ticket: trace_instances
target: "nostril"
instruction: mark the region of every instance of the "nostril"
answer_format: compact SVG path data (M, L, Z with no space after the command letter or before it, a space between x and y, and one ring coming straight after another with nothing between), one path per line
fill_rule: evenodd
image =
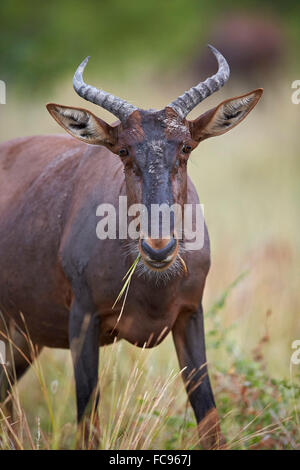
M153 260L158 261L162 261L174 251L177 245L177 242L175 238L172 238L168 244L163 248L158 250L154 249L147 243L145 239L141 239L141 246L143 251Z

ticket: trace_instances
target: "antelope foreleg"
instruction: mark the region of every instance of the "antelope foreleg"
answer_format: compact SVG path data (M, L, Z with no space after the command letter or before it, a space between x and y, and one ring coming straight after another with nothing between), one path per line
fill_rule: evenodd
M77 418L80 434L80 439L84 440L84 447L91 447L97 445L99 438L99 426L96 425L97 421L97 406L99 398L98 381L99 347L99 337L100 325L99 314L94 312L90 305L86 304L85 306L75 300L72 308L70 314L69 333L70 345L74 369L76 391L77 413ZM79 442L79 446L83 445Z

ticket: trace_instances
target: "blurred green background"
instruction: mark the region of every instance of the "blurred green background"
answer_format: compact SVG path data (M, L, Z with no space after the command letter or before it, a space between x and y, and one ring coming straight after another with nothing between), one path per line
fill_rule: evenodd
M299 366L290 366L292 340L300 339L299 255L299 121L300 107L291 102L292 82L300 78L298 55L300 44L300 1L238 1L220 2L199 0L129 1L54 1L50 2L1 0L0 9L0 79L7 83L7 105L0 105L0 141L25 135L63 132L46 112L45 103L49 101L87 107L109 122L116 120L109 113L81 100L72 90L72 79L75 69L85 56L92 55L84 75L86 81L122 97L143 108L160 108L215 70L215 64L206 49L207 42L215 45L227 58L231 67L231 79L225 87L194 110L190 117L195 117L226 98L244 93L258 87L264 87L263 99L243 123L226 135L203 142L193 154L189 163L189 173L195 183L204 207L212 245L212 265L205 292L204 303L206 311L235 278L244 272L248 273L229 295L220 315L219 331L234 327L234 337L244 357L252 357L258 343L263 348L264 366L270 376L289 379L291 371L299 372ZM178 367L172 344L169 339L153 353L152 367L162 374ZM209 349L209 361L213 372L216 363L225 361L222 341ZM41 359L56 367L62 357L48 350ZM129 358L135 354L130 346L124 345ZM31 399L24 388L24 399L29 408ZM207 317L207 331L213 328L213 319ZM24 380L28 387L30 383L30 375ZM222 366L231 370L230 361ZM125 368L130 366L123 357Z
M178 71L190 66L191 59L196 57L202 52L201 47L213 39L211 34L217 23L224 15L228 16L243 12L247 14L255 13L257 19L268 21L270 17L279 21L288 42L286 49L291 59L295 53L300 42L299 33L300 2L289 0L284 2L277 0L249 0L221 2L198 0L172 0L144 2L137 0L124 1L88 0L84 2L78 0L43 2L36 0L1 0L0 33L0 63L2 79L22 93L42 93L74 70L75 65L88 55L93 55L93 60L89 67L92 71L101 70L101 77L118 75L118 80L122 81L126 75L132 78L136 76L134 66L137 62L163 74L173 68ZM135 86L141 85L137 79Z

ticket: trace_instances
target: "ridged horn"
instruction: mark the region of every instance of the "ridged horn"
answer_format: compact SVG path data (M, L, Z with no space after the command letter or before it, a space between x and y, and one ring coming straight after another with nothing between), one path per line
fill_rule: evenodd
M117 117L122 121L126 121L126 120L131 113L138 109L138 108L132 105L126 101L109 93L86 84L83 80L83 72L90 57L87 57L79 66L76 71L74 75L73 82L73 87L77 94L86 100L91 102L102 107L113 114Z
M190 111L206 98L221 88L227 81L230 75L230 69L226 60L220 52L209 44L208 46L218 61L218 72L184 93L175 100L171 102L168 106L175 110L181 118L185 118Z

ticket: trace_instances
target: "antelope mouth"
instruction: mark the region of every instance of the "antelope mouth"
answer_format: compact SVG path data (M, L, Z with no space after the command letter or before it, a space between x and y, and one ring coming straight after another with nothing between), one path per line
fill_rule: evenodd
M175 261L177 257L179 248L179 243L177 238L173 237L170 239L161 239L155 240L147 238L143 238L139 240L139 250L142 259L145 265L152 270L157 271L163 271L168 269Z

